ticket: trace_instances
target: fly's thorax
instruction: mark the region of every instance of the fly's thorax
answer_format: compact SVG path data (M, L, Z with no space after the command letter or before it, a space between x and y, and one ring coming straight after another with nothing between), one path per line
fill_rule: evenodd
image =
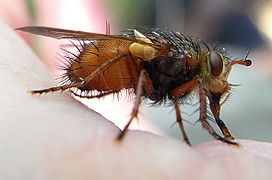
M200 77L208 91L215 93L226 93L230 88L229 84L227 80L229 74L231 70L231 65L228 58L224 57L221 53L215 50L211 50L211 51L202 51L199 57L200 63Z

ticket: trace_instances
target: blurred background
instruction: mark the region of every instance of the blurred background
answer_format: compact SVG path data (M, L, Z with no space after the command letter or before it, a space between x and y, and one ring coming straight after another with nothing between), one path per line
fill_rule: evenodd
M249 58L253 60L253 65L249 67L242 67L238 65L233 68L228 81L233 84L242 84L233 88L231 96L222 108L221 116L236 138L251 139L272 142L272 117L270 113L272 109L272 55L271 51L272 33L272 0L151 0L140 0L136 1L124 0L7 0L0 0L0 18L13 28L31 25L38 25L102 33L106 33L106 22L111 24L111 34L120 33L122 29L142 27L167 27L205 41L211 44L219 44L234 58L244 58L249 50ZM160 107L149 107L148 101L141 107L140 118L131 128L148 130L161 135L165 135L181 139L181 133L175 122L175 115L172 108ZM127 123L132 106L125 94L121 101L108 97L102 100L81 100L87 104L120 127ZM56 58L56 52L58 52L59 41L48 38L27 35L26 33L19 33L41 58L49 68L54 77L59 73L55 68ZM213 139L201 127L199 123L194 124L198 118L198 114L191 115L196 108L189 105L182 106L183 118L190 123L185 123L187 133L193 144ZM197 103L197 98L192 101Z

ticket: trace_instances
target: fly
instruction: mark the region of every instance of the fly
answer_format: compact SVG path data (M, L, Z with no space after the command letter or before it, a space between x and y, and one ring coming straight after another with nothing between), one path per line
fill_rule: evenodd
M126 133L133 119L137 118L138 112L142 99L149 99L155 104L162 104L169 103L174 107L176 115L176 120L181 130L185 142L189 145L191 145L183 125L180 108L187 96L197 91L200 103L199 114L199 120L208 133L218 140L229 144L238 145L234 138L225 124L220 117L220 112L223 99L228 97L231 86L227 80L230 72L233 65L238 64L246 66L250 66L252 62L247 58L239 60L232 60L224 53L216 48L210 49L204 42L195 40L190 37L178 32L149 28L143 29L142 31L130 30L120 35L101 34L45 27L40 27L30 26L16 29L34 34L46 36L58 39L78 40L82 46L74 45L80 52L76 55L71 52L72 56L64 58L67 62L64 68L65 72L63 76L63 81L61 85L45 89L29 91L32 94L38 94L68 90L76 96L87 98L99 98L108 95L114 95L125 89L130 90L135 96L134 104L129 121L117 137L118 141L122 139ZM209 107L219 128L224 136L219 135L208 122L207 110ZM80 90L79 94L75 89Z

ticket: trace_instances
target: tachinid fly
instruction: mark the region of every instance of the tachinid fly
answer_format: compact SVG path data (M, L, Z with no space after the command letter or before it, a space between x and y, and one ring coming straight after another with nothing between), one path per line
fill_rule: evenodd
M107 95L119 93L123 89L131 90L135 96L134 106L129 121L123 130L118 136L119 140L123 138L127 130L133 119L137 117L139 106L144 98L150 99L154 104L169 103L175 108L176 116L176 120L181 130L185 142L190 145L190 142L184 129L181 115L180 106L185 98L193 92L197 92L199 99L200 106L199 111L199 120L204 128L216 139L226 143L238 145L223 121L220 118L220 110L222 103L222 99L227 99L231 86L227 80L229 74L233 65L238 64L247 66L251 66L251 60L246 58L241 60L232 60L226 55L216 48L210 49L204 42L192 39L192 38L181 33L159 29L146 28L141 31L133 30L127 30L126 33L119 35L108 35L46 27L37 27L31 26L16 29L34 34L46 36L58 39L64 39L77 40L81 46L75 45L79 52L77 55L71 52L72 58L66 58L67 62L62 84L58 86L40 90L32 90L30 94L39 94L63 90L71 91L76 96L87 98L99 98ZM223 137L218 134L212 127L207 120L207 106L209 106L214 118L222 133ZM81 92L74 91L75 88Z

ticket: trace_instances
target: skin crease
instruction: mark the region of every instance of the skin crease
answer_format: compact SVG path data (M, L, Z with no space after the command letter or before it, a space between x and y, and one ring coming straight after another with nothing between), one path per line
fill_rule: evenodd
M272 144L263 142L257 142L249 140L239 140L241 148L230 146L217 141L207 142L191 148L178 140L155 135L149 132L137 131L129 131L123 142L118 143L114 140L119 130L114 124L104 118L99 114L89 109L65 93L59 93L37 96L31 96L25 92L36 87L49 87L55 85L46 68L14 31L0 22L0 51L1 55L0 66L1 101L0 106L0 179L220 179L271 179L272 155Z

